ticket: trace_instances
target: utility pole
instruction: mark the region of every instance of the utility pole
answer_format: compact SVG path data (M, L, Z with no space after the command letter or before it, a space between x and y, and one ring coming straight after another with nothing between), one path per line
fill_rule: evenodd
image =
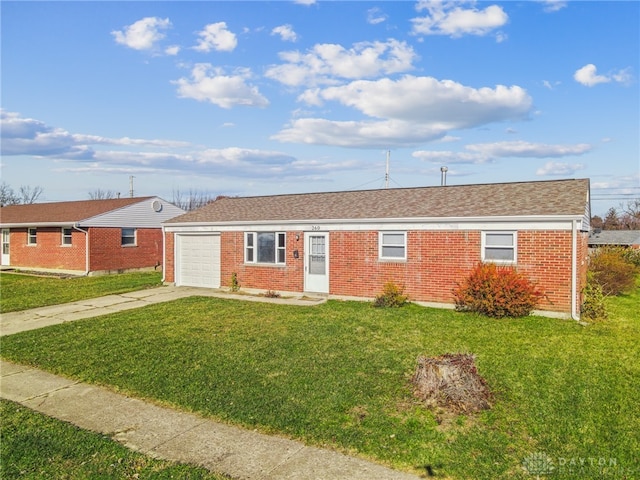
M129 190L130 196L132 199L134 196L134 190L133 181L134 177L132 174L129 178L130 188L130 192Z

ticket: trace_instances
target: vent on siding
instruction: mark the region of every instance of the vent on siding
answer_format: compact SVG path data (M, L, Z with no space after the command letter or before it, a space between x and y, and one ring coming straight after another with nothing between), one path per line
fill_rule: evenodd
M160 212L162 209L162 203L158 200L153 200L151 204L152 209L156 212Z

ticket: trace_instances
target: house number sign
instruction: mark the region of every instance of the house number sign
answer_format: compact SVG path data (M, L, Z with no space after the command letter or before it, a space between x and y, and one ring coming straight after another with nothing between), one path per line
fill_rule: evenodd
M311 230L314 231L320 231L321 229L321 227L317 225L313 225L312 227L311 225Z

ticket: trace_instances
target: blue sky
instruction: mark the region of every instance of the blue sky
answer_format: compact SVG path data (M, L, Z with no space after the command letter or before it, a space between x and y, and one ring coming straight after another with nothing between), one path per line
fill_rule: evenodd
M608 208L640 196L640 100L639 96L640 2L515 1L505 2L358 1L100 2L17 2L1 1L2 29L2 180L16 189L21 185L42 186L40 201L80 200L99 189L128 194L131 175L136 195L158 195L170 201L175 192L197 191L212 195L251 195L384 188L387 151L390 161L389 187L439 186L441 165L448 166L448 185L575 178L591 178L593 213L603 215Z

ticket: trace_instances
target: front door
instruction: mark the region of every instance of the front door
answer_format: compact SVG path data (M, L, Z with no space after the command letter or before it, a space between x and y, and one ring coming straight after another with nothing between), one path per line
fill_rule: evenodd
M1 257L1 265L10 265L10 229L2 229L2 243L1 250L2 248Z
M306 234L305 250L305 291L321 293L329 293L329 233L322 233L314 232Z

